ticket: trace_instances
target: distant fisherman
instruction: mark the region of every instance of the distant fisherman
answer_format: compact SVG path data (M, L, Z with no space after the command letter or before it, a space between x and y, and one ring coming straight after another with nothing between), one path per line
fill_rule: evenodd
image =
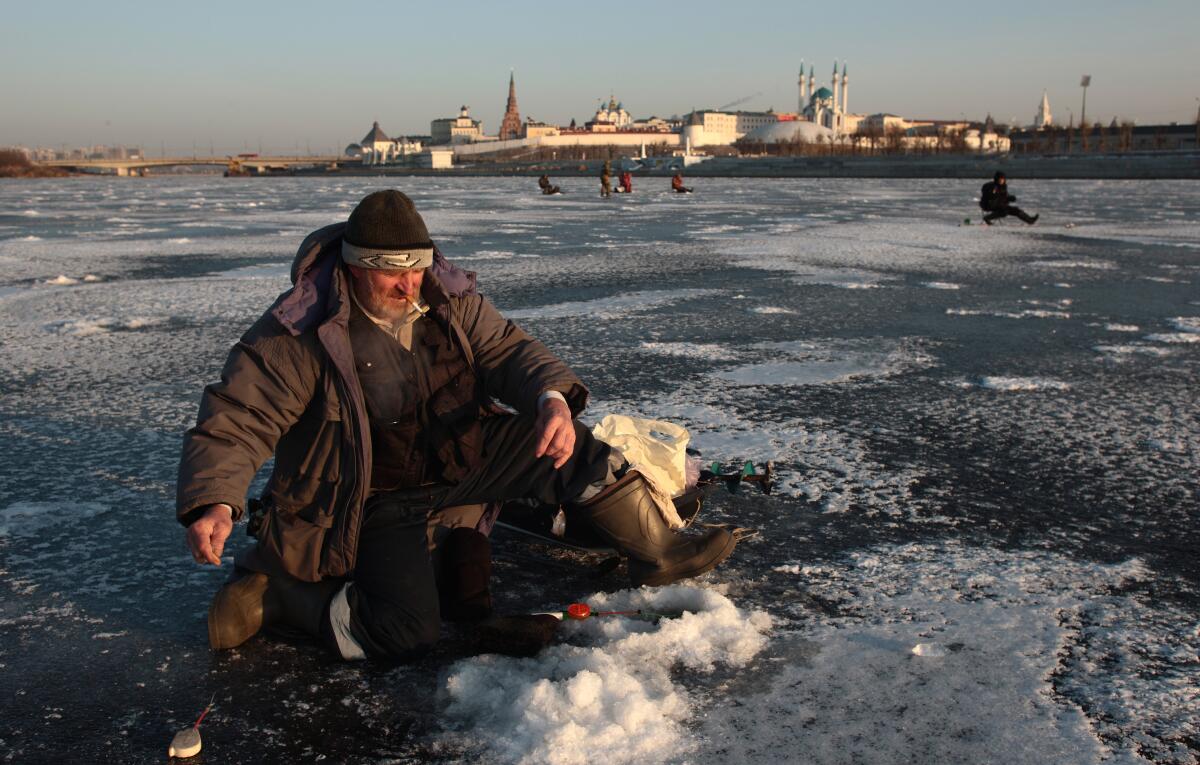
M628 171L623 171L619 177L620 184L622 192L627 194L632 193L632 174Z
M560 187L556 185L552 185L547 174L542 174L538 181L538 185L544 195L551 195L561 193Z
M303 241L292 268L293 288L283 293L230 351L219 381L206 386L196 424L184 437L175 508L196 563L218 565L234 522L246 514L246 493L259 468L274 455L274 466L263 496L248 512L256 543L239 554L234 575L215 595L207 619L213 649L233 649L264 628L292 627L319 639L344 659L415 657L438 641L442 619L477 622L491 614L488 504L523 498L566 509L628 559L632 585L663 585L708 571L730 555L736 541L728 530L714 529L702 536L677 534L665 524L644 477L576 420L589 394L576 374L542 344L505 318L475 290L474 277L443 260L410 198L391 189L366 196L344 222L317 230Z
M1016 201L1016 196L1009 194L1005 174L999 171L995 173L993 181L984 184L981 189L980 208L987 213L983 219L986 224L992 225L994 221L1013 214L1027 224L1034 224L1040 216L1036 215L1031 216L1011 204Z
M602 172L600 177L601 183L601 197L607 197L611 196L611 166L610 162L606 160L603 165Z
M676 170L676 171L672 178L671 183L672 190L677 193L692 193L693 189L689 187L684 187L682 173L680 170Z

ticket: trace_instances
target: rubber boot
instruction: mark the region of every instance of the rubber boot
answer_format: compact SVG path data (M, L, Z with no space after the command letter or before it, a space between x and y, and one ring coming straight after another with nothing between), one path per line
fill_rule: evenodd
M490 590L491 562L490 542L487 536L471 528L459 527L453 529L447 536L441 547L442 565L442 574L439 584L439 594L442 617L448 621L467 622L479 622L492 615L492 602Z
M327 605L334 594L344 583L338 580L329 580L317 583L309 583L287 577L269 577L260 573L250 573L238 576L224 585L214 597L208 613L208 627L210 644L215 651L237 647L264 629L291 628L318 639L322 638Z
M1031 216L1023 211L1018 213L1018 217L1027 224L1031 225L1035 223L1041 215L1035 215Z
M580 514L587 518L599 535L628 557L630 578L634 585L662 586L683 579L694 577L711 570L730 555L737 541L727 529L714 529L702 536L676 534L667 525L654 502L644 477L633 469L623 477L577 508Z

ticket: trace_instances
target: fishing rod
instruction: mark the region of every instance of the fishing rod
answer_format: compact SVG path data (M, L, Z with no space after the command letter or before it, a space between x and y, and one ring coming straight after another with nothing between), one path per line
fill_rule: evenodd
M655 622L665 618L677 618L683 615L683 611L666 614L652 612L642 609L619 611L595 611L586 603L579 602L570 604L564 611L538 613L534 616L547 615L553 616L562 621L582 621L594 617L617 616L623 616Z

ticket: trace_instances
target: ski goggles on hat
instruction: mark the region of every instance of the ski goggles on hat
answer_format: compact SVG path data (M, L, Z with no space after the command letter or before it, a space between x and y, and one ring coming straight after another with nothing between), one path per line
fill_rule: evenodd
M432 245L395 250L386 250L359 246L343 241L341 251L343 260L349 264L372 269L404 269L427 268L432 265L434 249Z

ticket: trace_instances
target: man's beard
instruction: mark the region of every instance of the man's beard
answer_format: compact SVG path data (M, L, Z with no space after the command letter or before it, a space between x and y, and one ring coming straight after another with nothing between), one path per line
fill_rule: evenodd
M414 296L411 302L394 290L377 290L368 283L355 283L356 296L365 310L374 317L395 324L403 324L420 316L421 312L414 307L414 302L419 302L419 296Z

